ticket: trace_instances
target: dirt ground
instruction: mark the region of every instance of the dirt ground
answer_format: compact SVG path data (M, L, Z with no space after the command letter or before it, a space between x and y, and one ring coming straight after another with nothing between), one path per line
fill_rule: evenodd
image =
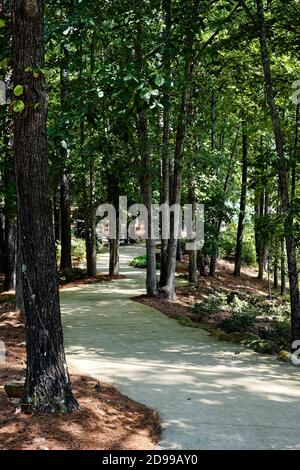
M0 311L0 339L6 343L6 364L0 364L0 450L7 450L133 450L148 450L154 448L160 437L160 425L157 412L122 395L115 389L88 376L81 375L72 370L71 377L74 393L80 404L80 409L69 415L42 415L38 414L28 415L21 413L17 400L11 400L7 398L3 387L5 383L14 382L23 382L25 377L26 355L24 326L19 317L11 308L11 297L2 295Z

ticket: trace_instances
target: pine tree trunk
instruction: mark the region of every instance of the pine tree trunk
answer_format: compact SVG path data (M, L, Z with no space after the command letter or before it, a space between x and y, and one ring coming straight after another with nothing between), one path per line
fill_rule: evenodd
M300 106L299 103L296 107L295 125L294 140L293 162L292 163L292 173L291 194L291 198L292 202L295 198L296 192L297 170L298 154L299 129L300 121Z
M14 291L16 284L16 223L15 219L11 214L7 214L5 218L5 270L4 291Z
M94 200L94 172L92 162L90 162L90 172L88 186L88 194L86 203L85 220L85 234L86 250L87 272L89 276L94 277L97 272L97 249L96 226L96 210Z
M23 300L22 277L22 264L21 260L20 239L20 225L18 219L17 222L17 233L16 240L17 244L16 263L16 312L20 312L22 320L25 322L24 300Z
M278 289L279 285L278 270L278 257L276 253L274 261L274 274L273 285L274 289Z
M118 168L113 164L108 174L108 199L109 203L113 205L116 211L116 239L112 239L110 238L109 242L110 246L109 265L109 276L115 276L119 275L119 212L118 207L120 192L119 187ZM113 154L110 152L110 156Z
M191 95L191 83L193 71L193 60L192 53L194 41L194 33L191 31L186 40L187 51L188 51L184 72L184 87L182 93L180 110L178 120L176 135L175 153L174 160L174 169L172 169L172 187L170 193L170 205L176 205L180 208L181 200L181 188L182 166L184 151L184 145L187 123L187 119ZM170 220L170 238L168 243L167 256L166 284L161 287L161 293L171 301L174 301L175 289L175 277L179 228L179 221L174 217L174 213L171 213Z
M60 269L72 269L71 244L71 204L70 199L69 178L68 165L69 151L66 147L67 143L61 146L61 153L62 171L60 185L60 217L61 222L60 226L61 232L61 252ZM67 97L67 82L68 76L67 65L68 61L66 49L62 44L61 46L62 62L60 69L60 87L61 109L63 113L66 107Z
M0 213L0 272L3 273L5 272L5 217L3 213Z
M60 195L58 190L54 196L53 207L54 231L55 241L56 243L60 242L61 238L61 225L60 206Z
M169 149L170 127L170 92L168 88L165 88L163 95L163 128L162 151L162 171L161 194L160 203L169 205L170 199L169 200L170 180L170 160ZM163 69L167 81L171 81L171 64L170 43L172 28L172 0L163 0L162 4L165 16L165 21L166 25L165 34L163 60ZM161 238L160 278L159 285L162 286L166 284L167 276L167 258L168 240Z
M224 194L225 196L228 190L233 170L233 166L237 147L238 139L240 131L240 127L238 127L233 145L230 159L228 165L225 179L223 189ZM218 253L216 253L211 256L209 266L210 267L209 272L210 277L214 277L216 273L216 266L218 257ZM217 221L215 226L216 230L216 240L218 245L221 232L222 225L223 221L223 216L222 214Z
M70 200L69 177L68 172L66 167L65 167L62 174L60 190L60 208L61 222L60 226L61 232L61 252L60 269L72 268L71 243L71 213Z
M205 257L204 256L202 250L199 250L197 254L197 268L200 275L200 276L205 277L207 276L206 269Z
M150 297L155 297L158 292L158 286L156 272L156 250L155 241L152 237L151 229L153 224L152 209L152 183L151 160L148 147L148 122L145 110L143 110L142 105L138 115L137 130L141 169L140 173L141 185L141 192L144 203L148 211L148 236L146 242L147 270L146 279L146 285L147 295ZM143 2L140 0L135 0L134 5L137 22L136 24L135 51L136 65L140 73L142 73L144 69L144 60L142 48L142 24L139 15L143 6Z
M291 313L292 341L300 340L300 309L299 288L298 269L297 265L296 248L293 231L293 221L290 204L286 165L281 123L280 118L276 104L274 94L269 55L267 44L267 39L264 14L263 0L256 0L258 19L258 28L263 69L264 73L265 84L267 100L271 116L275 140L278 159L278 173L283 213L285 217L284 224L289 277L290 291Z
M36 79L28 67L44 67L44 0L13 0L13 21L14 85L23 84L25 92L23 97L27 108L19 115L15 115L14 132L14 155L16 167L16 177L18 200L18 212L20 232L20 247L23 295L26 324L27 362L25 387L22 402L33 410L44 412L70 412L79 406L72 394L64 351L55 256L55 249L48 184L48 170L46 124L46 116L47 100L44 76L41 71Z
M197 285L197 250L190 250L189 253L189 283L196 285ZM192 207L193 220L193 224L194 226L195 210L195 198L196 200L195 193L195 186L196 184L194 175L191 175L188 182L189 191L188 192L188 202ZM190 239L192 240L188 240L192 243L196 241L194 240ZM192 170L193 172L193 167Z
M283 239L281 242L281 284L281 288L280 292L281 296L285 296L286 292L286 272L285 253L285 244Z
M235 264L234 275L239 278L241 271L242 256L243 240L244 224L246 205L247 190L248 170L248 137L244 128L243 135L243 150L242 173L242 182L240 202L240 208L238 225L236 246L235 257Z

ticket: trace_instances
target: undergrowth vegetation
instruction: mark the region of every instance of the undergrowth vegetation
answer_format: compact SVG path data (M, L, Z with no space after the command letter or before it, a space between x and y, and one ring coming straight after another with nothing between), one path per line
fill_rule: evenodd
M193 311L202 322L212 323L227 333L239 332L257 334L261 338L269 342L269 349L278 350L284 348L288 349L291 342L291 330L289 306L285 301L276 299L268 301L265 297L247 293L233 292L228 292L220 290L210 294L201 302L195 303ZM270 349L270 343L272 343L272 347Z

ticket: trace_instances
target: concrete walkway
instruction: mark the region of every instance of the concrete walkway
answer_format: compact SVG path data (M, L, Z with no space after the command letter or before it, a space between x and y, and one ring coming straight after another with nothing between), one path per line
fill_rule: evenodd
M144 292L144 271L128 267L129 260L143 251L142 247L121 249L121 271L127 278L112 283L91 285L64 291L61 295L65 341L68 358L82 371L112 384L122 392L135 400L157 409L162 419L163 433L159 448L168 449L300 449L300 394L299 371L290 365L282 364L272 357L263 356L230 344L216 341L204 331L187 328L153 309L131 301L131 297ZM108 255L101 255L99 269L107 273ZM240 349L242 354L235 354Z

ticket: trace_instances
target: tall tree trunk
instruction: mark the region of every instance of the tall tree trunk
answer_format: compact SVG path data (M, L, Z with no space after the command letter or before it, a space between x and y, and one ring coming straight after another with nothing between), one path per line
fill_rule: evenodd
M241 273L242 252L243 244L244 223L246 206L247 189L248 173L248 137L245 129L245 125L244 123L243 136L243 147L242 170L242 183L240 201L240 208L237 235L235 255L235 263L234 276L239 277Z
M258 214L259 219L257 225L257 241L258 267L259 265L258 277L259 281L264 279L265 264L265 251L266 253L265 246L264 235L261 228L264 219L265 209L265 190L261 190L259 197Z
M286 292L286 271L285 252L285 246L284 239L282 239L281 244L281 284L281 288L280 292L281 296L285 296Z
M197 283L197 250L190 250L189 253L189 283L196 285ZM189 188L188 195L188 203L192 206L193 220L194 223L195 213L195 179L194 175L191 175L189 179L189 183L188 184ZM196 241L191 239L190 242L192 243Z
M91 156L89 158L89 176L87 185L85 207L85 235L86 251L87 271L88 275L92 277L96 275L97 271L97 249L96 226L96 219L95 192L95 182L94 167L94 163Z
M202 277L206 277L207 276L206 267L205 257L203 254L202 250L199 250L197 254L197 268L199 273Z
M22 264L21 257L20 234L20 226L18 218L17 221L17 233L16 240L17 244L16 263L16 312L20 312L22 320L25 322L24 299L23 301L22 277Z
M22 286L26 324L26 336L27 358L26 379L22 403L31 409L43 412L70 412L79 406L72 394L64 351L55 256L55 249L48 184L48 172L46 122L47 101L44 76L41 71L36 79L28 68L44 67L44 0L13 0L13 21L14 85L22 84L25 90L23 98L27 108L19 115L15 115L14 132L14 155L16 167L16 178L18 201L18 211L20 231L20 249L22 268Z
M273 285L274 289L278 289L279 285L278 270L278 255L279 254L275 253L274 264L274 274Z
M60 206L60 192L59 190L55 192L54 196L53 207L54 231L55 241L56 243L60 242L61 238L61 225Z
M6 164L4 173L5 193L5 198L4 196L5 204L4 210L5 218L4 243L5 249L5 272L4 287L5 291L11 291L15 290L16 278L16 223L15 190L15 171L12 156L12 141L8 139L6 150Z
M89 276L95 276L97 272L97 246L96 223L96 212L95 189L95 164L92 155L88 155L88 180L85 184L84 195L85 193L85 235L86 251L87 271ZM96 43L93 37L90 46L90 73L93 74L95 66L95 47ZM84 122L82 122L80 129L81 152L83 156L84 132ZM80 47L81 51L80 54L82 57L82 43ZM80 71L80 76L82 73L82 68ZM82 66L82 59L81 61L81 68Z
M280 190L281 194L282 208L284 216L284 225L288 263L290 291L291 313L292 341L300 340L300 310L299 287L298 271L296 253L296 249L293 231L293 219L290 204L286 165L282 131L281 123L279 113L275 101L268 48L263 4L263 0L256 0L257 10L259 39L265 83L267 100L271 115L278 159L278 171Z
M109 242L110 246L109 267L109 276L115 276L119 275L119 212L118 208L120 192L119 185L118 170L115 165L112 165L111 171L108 172L108 197L109 203L113 205L116 211L116 238L114 239L110 238ZM112 155L110 152L110 156Z
M214 91L211 98L211 149L213 152L216 148L216 144L217 126L217 97Z
M229 160L225 179L224 183L223 190L225 196L228 190L233 170L233 166L238 142L238 139L240 131L240 127L238 127L233 145L231 155ZM210 257L209 276L214 277L216 273L216 266L218 254L216 253ZM220 237L223 220L223 216L222 213L216 223L216 238L218 243Z
M167 83L163 95L163 128L162 151L162 171L161 194L160 203L169 205L170 199L169 200L170 182L170 160L169 149L170 127L170 112L171 106L169 84ZM162 4L165 16L165 22L166 26L165 33L163 59L163 67L167 82L171 79L171 61L170 46L172 26L172 0L163 0ZM162 286L166 284L167 278L167 257L168 239L163 239L162 237L161 242L160 278L159 284Z
M69 151L66 147L68 145L65 143L61 147L61 152L62 170L60 186L60 203L61 233L61 252L60 269L72 268L71 245L71 204L70 200L69 177L68 165ZM61 108L63 112L66 108L67 96L67 90L68 70L67 72L68 55L65 47L61 45L62 63L60 69L60 86Z
M9 214L7 214L5 218L5 270L4 291L14 291L16 284L16 224L15 217Z
M146 112L141 108L138 115L137 129L139 148L141 167L141 174L142 186L141 190L144 203L148 211L148 236L146 242L147 268L146 281L147 296L154 298L157 294L156 257L156 251L155 240L152 236L151 229L153 224L152 209L152 184L151 161L148 146L148 122ZM135 50L136 64L140 73L142 73L144 69L144 60L142 48L142 25L139 15L143 6L141 0L135 0L134 3L137 21L135 42L134 46Z
M3 273L5 272L5 217L3 213L0 213L0 272Z
M297 169L298 155L299 135L300 115L300 106L299 103L296 107L295 125L294 140L293 162L292 163L292 175L291 194L291 198L292 202L295 199L296 191Z
M61 180L60 193L60 210L61 222L60 226L61 232L61 252L60 269L72 268L71 243L71 211L70 198L69 179L68 170L65 164Z
M176 133L176 138L174 159L171 164L170 177L170 206L175 205L180 208L181 200L181 188L182 168L184 153L184 144L187 124L188 112L190 108L190 102L192 90L192 78L194 65L193 62L193 49L195 37L195 33L191 28L186 38L186 49L187 53L184 70L184 83L182 93ZM179 228L179 221L171 212L170 219L170 238L168 244L166 270L166 280L165 285L161 286L161 293L171 301L174 301L175 289L175 282L176 260ZM197 2L192 4L191 15L197 11Z

